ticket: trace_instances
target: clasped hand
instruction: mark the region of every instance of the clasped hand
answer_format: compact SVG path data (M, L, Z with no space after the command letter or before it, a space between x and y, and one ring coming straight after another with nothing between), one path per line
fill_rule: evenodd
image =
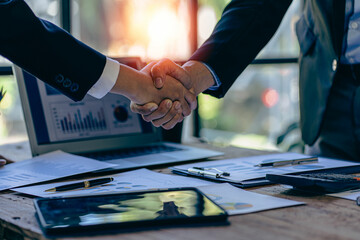
M152 62L140 71L152 77L151 82L151 88L145 85L146 90L144 89L139 92L149 93L148 98L144 94L139 102L133 101L131 103L131 108L133 112L140 113L142 114L144 120L149 122L151 121L154 126L159 127L161 126L165 129L170 129L180 122L194 110L197 106L197 100L194 91L185 81L181 81L184 77L182 72L177 75L176 74L166 75L167 71L165 71L163 62ZM180 70L181 67L175 64ZM145 103L145 106L138 103Z
M118 78L111 92L116 94L120 94L131 100L131 111L141 114L144 120L150 122L157 127L161 126L165 129L170 129L180 122L194 110L197 106L196 96L200 93L214 84L214 80L211 73L204 64L196 61L190 61L186 63L181 67L167 58L158 62L153 62L149 64L141 70L137 71L125 65L121 65Z
M158 62L154 62L150 64L148 69L145 72L150 70L151 77L154 82L155 87L160 90L167 88L167 85L177 84L181 83L182 87L186 89L185 92L189 95L185 95L186 101L182 101L178 98L169 97L161 101L159 105L157 105L153 102L141 105L133 101L131 104L131 109L133 112L141 114L144 120L149 122L151 121L153 125L158 127L161 126L165 129L171 129L178 123L182 121L184 117L188 116L197 106L196 96L203 91L207 89L214 84L214 80L208 68L202 63L195 61L187 61L182 67L168 59L165 59ZM172 95L176 94L174 91ZM189 93L189 91L191 94L191 98Z
M160 87L156 88L154 85L151 72L156 62L154 62L149 64L141 70L137 71L125 65L121 65L117 81L110 92L122 95L126 97L132 101L132 111L143 114L143 118L147 121L151 121L156 126L161 126L166 129L170 129L178 123L182 121L184 117L189 115L197 106L196 96L193 90L185 87L182 82L168 75L163 74L163 80ZM164 115L159 118L161 119L153 117L162 109L170 109L169 113ZM152 112L155 111L155 115L148 114L148 112Z
M133 101L131 103L131 109L133 112L141 114L144 120L148 122L152 122L153 125L157 127L162 127L165 129L170 129L180 122L194 110L197 106L196 96L190 80L190 76L187 71L186 71L178 65L167 59L165 59L158 62L153 62L151 63L141 71L150 73L154 85L159 92L170 93L159 102L155 101L149 102L143 105L137 103ZM183 95L185 99L181 99Z

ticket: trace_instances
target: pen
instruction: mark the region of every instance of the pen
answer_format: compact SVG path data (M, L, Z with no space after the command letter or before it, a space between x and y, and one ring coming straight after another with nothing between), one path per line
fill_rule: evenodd
M316 157L311 157L307 158L302 158L298 159L284 160L269 162L264 163L260 163L254 166L257 167L267 167L269 166L274 167L288 165L296 165L306 163L317 162L318 160L318 158Z
M45 190L45 192L55 192L72 190L82 188L87 188L100 185L107 183L108 183L114 180L112 177L105 177L107 178L102 178L85 181L71 184L64 185L49 189Z
M222 175L225 176L230 176L230 174L226 172L223 172L215 168L207 168L195 167L191 167L193 168L188 168L188 170L186 170L190 173L194 173L203 176L211 176L216 178L220 178ZM215 172L209 171L207 170L213 170L217 172Z

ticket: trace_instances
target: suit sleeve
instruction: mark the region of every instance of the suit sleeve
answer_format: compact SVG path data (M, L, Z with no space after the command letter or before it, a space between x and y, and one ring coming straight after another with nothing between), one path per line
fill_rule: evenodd
M0 0L0 54L12 62L58 90L72 99L77 101L82 99L100 77L103 71L106 61L106 57L100 53L80 42L64 30L49 22L36 17L32 11L23 0Z
M223 13L212 34L198 50L193 55L190 60L200 61L208 65L215 73L221 82L221 86L215 91L208 90L205 92L219 98L224 96L242 71L252 62L260 51L272 37L276 31L292 0L233 0L228 4Z

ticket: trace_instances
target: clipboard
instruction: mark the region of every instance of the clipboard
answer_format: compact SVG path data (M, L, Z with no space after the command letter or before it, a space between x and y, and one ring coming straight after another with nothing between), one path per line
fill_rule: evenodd
M319 157L317 162L310 162L305 164L278 166L258 167L265 163L277 160L278 161L311 158L311 156L295 153L281 153L277 154L273 154L229 159L202 162L182 165L170 167L173 173L185 176L195 177L211 181L223 183L225 182L241 188L245 188L272 184L271 182L265 179L266 174L297 174L307 172L347 173L353 173L360 172L360 163L342 160L325 158ZM215 168L219 171L228 172L230 176L217 176L219 177L191 172L187 170L194 167L208 169Z
M264 178L265 179L257 179L241 181L234 181L230 179L224 178L222 177L218 178L211 176L206 176L188 172L187 170L179 169L175 167L171 167L168 169L172 170L173 173L185 176L188 176L200 178L220 183L229 183L234 186L242 188L246 188L258 186L267 185L272 184L272 183Z

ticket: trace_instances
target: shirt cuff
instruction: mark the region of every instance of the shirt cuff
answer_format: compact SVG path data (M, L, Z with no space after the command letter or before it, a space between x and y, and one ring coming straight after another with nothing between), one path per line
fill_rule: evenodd
M220 80L211 67L206 64L207 63L202 62L207 68L209 70L213 77L215 82L213 86L209 87L207 90L215 91L218 90L221 84L221 81Z
M106 63L102 74L99 79L92 87L88 92L88 94L94 97L99 99L103 97L112 89L116 82L120 69L120 63L114 60L107 57L106 59Z

